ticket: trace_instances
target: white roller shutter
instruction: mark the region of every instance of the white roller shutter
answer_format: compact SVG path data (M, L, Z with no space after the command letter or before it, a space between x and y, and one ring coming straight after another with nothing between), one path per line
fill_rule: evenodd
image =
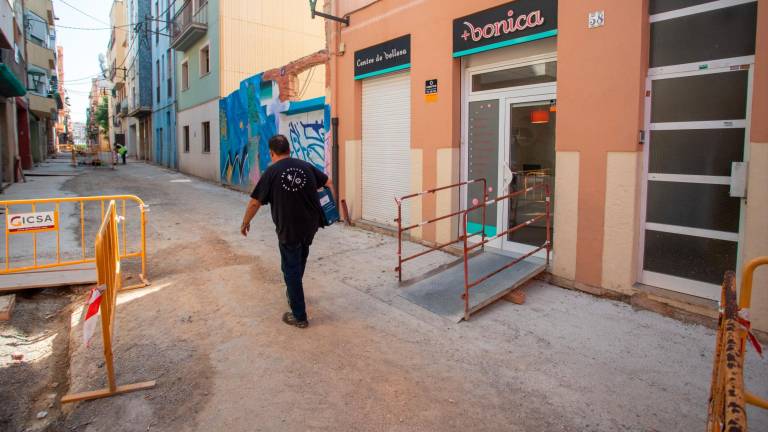
M362 214L364 220L389 225L395 225L396 211L395 198L410 193L410 145L410 76L408 72L388 75L382 77L365 79L362 84ZM404 221L408 220L407 215L403 214ZM404 206L404 213L409 209Z

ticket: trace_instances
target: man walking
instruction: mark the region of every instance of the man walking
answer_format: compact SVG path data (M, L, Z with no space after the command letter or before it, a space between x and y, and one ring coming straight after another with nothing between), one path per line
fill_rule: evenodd
M318 189L324 186L331 188L331 183L326 175L309 163L290 157L290 144L284 135L276 135L269 140L270 155L272 163L264 172L254 189L246 209L240 231L246 237L250 229L250 222L262 205L270 204L272 218L276 227L281 257L281 266L287 290L287 295L291 312L286 312L282 317L284 323L305 329L308 325L302 280L307 262L310 246L317 231L324 223L323 211L318 198Z

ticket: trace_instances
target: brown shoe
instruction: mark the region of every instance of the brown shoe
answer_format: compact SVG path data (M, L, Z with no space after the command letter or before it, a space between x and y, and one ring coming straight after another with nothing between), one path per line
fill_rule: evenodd
M285 312L282 318L282 321L287 324L303 329L308 327L308 320L301 321L297 320L294 315L290 312Z

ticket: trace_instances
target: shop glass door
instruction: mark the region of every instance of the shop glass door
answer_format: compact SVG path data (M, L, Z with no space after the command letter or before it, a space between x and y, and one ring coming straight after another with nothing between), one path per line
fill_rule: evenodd
M541 96L507 99L505 143L500 150L501 169L499 186L505 194L524 190L533 187L531 191L523 193L509 200L505 200L498 210L500 223L499 230L504 231L525 223L539 216L545 216L503 237L502 246L503 251L525 254L545 244L547 239L546 198L545 186L549 186L550 196L550 215L554 214L555 137L556 119L555 95L551 94L549 98L541 100ZM550 219L549 238L552 239L552 219ZM542 256L547 252L539 251Z

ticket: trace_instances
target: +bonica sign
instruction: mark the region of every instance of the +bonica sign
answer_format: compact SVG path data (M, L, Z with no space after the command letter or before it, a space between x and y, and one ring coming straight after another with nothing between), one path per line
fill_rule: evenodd
M554 36L557 34L557 0L519 0L453 20L453 58Z
M411 35L408 34L355 52L354 79L357 80L392 72L405 69L410 68L411 56Z

